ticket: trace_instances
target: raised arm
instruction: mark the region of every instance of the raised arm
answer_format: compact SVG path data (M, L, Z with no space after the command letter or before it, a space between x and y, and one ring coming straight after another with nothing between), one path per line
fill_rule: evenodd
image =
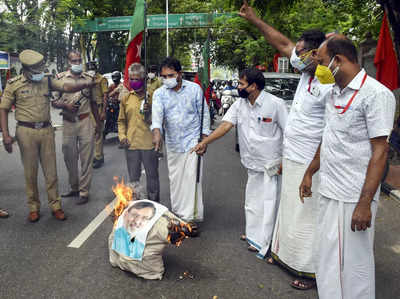
M265 38L267 42L279 51L282 55L290 58L292 52L295 45L293 42L280 32L269 25L257 16L252 7L249 6L246 0L244 0L241 8L239 12L240 16L246 19L257 27L261 31Z

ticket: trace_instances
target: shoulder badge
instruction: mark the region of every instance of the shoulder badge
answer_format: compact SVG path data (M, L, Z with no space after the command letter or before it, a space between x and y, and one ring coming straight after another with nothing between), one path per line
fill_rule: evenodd
M12 84L18 81L22 78L22 75L19 75L15 77L8 80L7 82L8 84Z

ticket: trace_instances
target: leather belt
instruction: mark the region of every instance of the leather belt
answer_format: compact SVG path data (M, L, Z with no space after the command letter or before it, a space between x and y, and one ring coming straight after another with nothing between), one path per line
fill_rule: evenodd
M91 114L89 113L84 113L79 115L78 114L78 118L80 121L86 118Z
M19 121L16 123L20 126L28 127L29 128L38 129L45 128L51 125L52 124L48 121L42 122L31 122Z

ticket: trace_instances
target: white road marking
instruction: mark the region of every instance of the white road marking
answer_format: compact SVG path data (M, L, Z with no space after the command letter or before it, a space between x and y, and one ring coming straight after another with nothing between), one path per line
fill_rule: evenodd
M116 199L114 199L111 203L106 206L103 211L102 211L90 222L86 228L81 231L81 233L66 247L76 248L80 248L81 246L107 218L113 210Z

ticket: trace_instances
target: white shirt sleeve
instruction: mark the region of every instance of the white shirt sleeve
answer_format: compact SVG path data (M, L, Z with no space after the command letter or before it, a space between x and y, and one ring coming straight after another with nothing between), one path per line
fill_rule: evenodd
M393 126L396 103L393 93L388 90L379 91L379 92L368 98L365 108L365 114L368 133L369 138L373 138L383 136L389 136Z
M233 104L228 110L224 116L222 120L222 121L226 121L232 123L233 125L237 125L238 119L238 112L239 104L241 100L238 100L233 103Z
M162 132L162 129L164 113L160 97L160 93L159 90L156 90L153 95L152 102L152 119L151 130L156 129L160 129Z

